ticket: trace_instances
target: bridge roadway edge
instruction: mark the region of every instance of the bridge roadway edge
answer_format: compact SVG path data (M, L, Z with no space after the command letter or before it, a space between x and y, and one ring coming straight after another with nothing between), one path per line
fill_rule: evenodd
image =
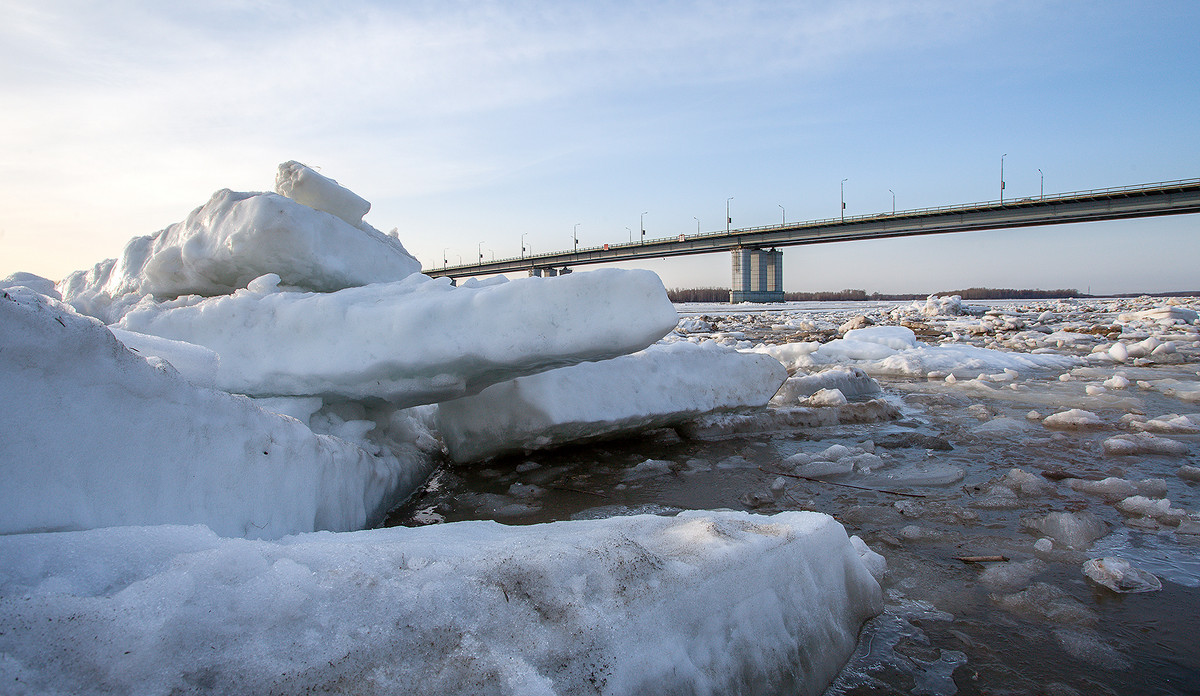
M694 235L602 247L425 270L425 274L432 276L466 277L583 265L721 252L742 248L775 248L837 242L1016 228L1200 213L1200 178L1182 181L1019 200L1005 203L997 202L853 217L844 222L838 219Z

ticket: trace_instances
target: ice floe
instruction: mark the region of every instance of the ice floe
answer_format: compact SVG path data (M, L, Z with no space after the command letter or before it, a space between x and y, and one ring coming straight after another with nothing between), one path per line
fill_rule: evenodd
M22 396L15 408L8 409L0 439L0 468L5 485L0 488L0 534L153 524L204 524L222 535L267 538L314 530L354 530L379 521L386 510L427 476L433 463L422 453L402 447L375 457L354 444L313 432L299 421L262 410L248 399L193 385L164 360L128 351L101 323L75 313L70 307L23 288L13 288L0 297L0 393Z
M740 353L709 342L702 344L681 343L659 345L632 355L558 369L493 385L475 396L444 402L439 409L439 426L452 457L460 462L484 458L503 452L537 449L569 442L578 442L618 433L677 424L701 414L764 406L787 376L782 364L768 356Z
M333 534L304 534L273 542L220 538L204 527L131 527L59 534L0 536L0 557L7 559L0 577L0 679L35 693L291 693L332 690L354 693L536 694L639 693L820 693L854 649L860 624L880 611L882 560L826 515L795 511L767 517L738 513L688 512L672 518L651 515L514 527L478 522Z
M1125 559L1112 557L1090 559L1084 564L1082 570L1083 574L1093 581L1118 593L1137 593L1158 591L1162 589L1161 581L1152 574L1135 566Z
M294 396L319 395L353 399L380 398L401 406L431 403L475 393L492 384L581 361L612 358L647 347L675 327L677 317L657 276L651 272L607 269L552 278L528 278L477 287L453 287L448 280L416 275L394 283L380 283L328 293L274 292L260 295L248 290L214 298L185 298L171 302L139 304L120 321L119 328L205 346L220 355L216 384L224 390L256 396Z

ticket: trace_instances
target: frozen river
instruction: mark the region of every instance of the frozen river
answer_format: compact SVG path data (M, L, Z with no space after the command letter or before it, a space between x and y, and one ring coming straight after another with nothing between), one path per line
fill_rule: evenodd
M734 419L715 418L619 440L495 459L481 464L442 467L415 499L391 514L389 525L485 519L518 524L652 512L727 508L768 514L786 510L815 510L832 515L886 558L885 613L865 626L855 654L828 694L1184 694L1200 692L1200 654L1193 639L1200 627L1200 490L1196 481L1200 442L1197 394L1200 351L1196 325L1163 318L1162 300L988 302L986 307L928 306L874 302L760 306L682 305L678 340L712 339L741 348L828 343L850 326L906 325L934 352L919 365L833 353L792 351L794 374L848 366L863 368L880 383L882 393L850 398L845 406L808 404L810 411L840 410L840 418L798 422L793 405L772 404L765 413ZM1121 557L1162 582L1159 591L1119 594L1090 580L1081 570L1086 560ZM1066 358L1065 366L1004 370L1002 356L1015 353ZM953 353L966 345L998 351L989 365L987 354ZM962 561L970 556L1005 560Z
M672 306L660 279L650 271L605 269L550 278L431 280L398 240L362 220L369 203L303 164L284 162L273 193L220 191L182 220L57 283L25 272L0 281L0 392L13 396L0 432L0 679L3 693L101 693L821 694L917 693L1179 694L1200 692L1200 660L1193 645L1199 606L1200 315L1195 297L964 305L954 296L909 303Z

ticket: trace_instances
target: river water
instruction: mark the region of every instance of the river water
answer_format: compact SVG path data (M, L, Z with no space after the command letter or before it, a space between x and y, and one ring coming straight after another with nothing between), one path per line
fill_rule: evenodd
M465 466L443 465L417 496L391 514L389 525L480 519L520 524L649 512L728 508L768 514L784 510L814 510L830 514L886 558L885 613L865 625L856 651L828 694L1200 694L1200 528L1200 486L1185 473L1200 462L1200 435L1172 416L1200 411L1187 388L1197 383L1200 355L1195 326L1159 326L1118 321L1120 314L1162 304L1146 299L1087 303L986 303L991 314L927 318L897 303L812 303L774 307L680 306L681 315L704 320L699 335L744 348L756 344L830 340L845 321L861 316L880 324L907 322L922 341L964 343L1010 351L1014 346L1080 358L1075 368L1030 370L983 380L934 376L874 374L884 393L871 396L895 407L870 422L801 427L770 427L740 432L704 427L658 430L607 442L537 452ZM1095 584L1080 571L1086 560L1099 557L1122 557L1161 580L1160 591L1120 594ZM1174 341L1172 353L1122 363L1084 358L1119 337L1129 346L1152 335ZM1104 441L1144 429L1177 443L1169 454L1106 454ZM855 469L797 479L797 461L830 459L833 444L857 463ZM1082 428L1048 428L1041 417L1072 408L1087 409L1099 421ZM1150 517L1118 504L1132 495L1169 502L1170 513ZM1129 379L1129 388L1098 388L1117 373ZM1093 482L1120 478L1117 494ZM1052 341L1054 331L1070 331L1066 341ZM1001 557L1006 560L962 561L971 557Z

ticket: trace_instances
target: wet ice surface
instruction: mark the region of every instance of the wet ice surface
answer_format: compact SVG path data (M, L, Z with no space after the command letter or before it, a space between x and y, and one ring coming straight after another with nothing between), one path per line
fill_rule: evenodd
M907 326L927 345L969 345L1032 355L1075 356L1075 367L1032 370L954 370L917 377L876 375L884 393L849 398L849 405L811 408L825 417L802 417L777 405L735 427L729 423L650 432L634 438L443 468L416 497L390 517L393 525L489 518L514 524L644 513L671 515L682 509L815 510L831 514L888 560L884 614L864 626L857 651L828 694L1183 694L1200 692L1200 656L1193 637L1200 628L1200 367L1200 329L1194 324L1161 324L1134 314L1166 305L1161 299L1081 302L989 303L960 315L937 315L946 305L898 312L888 303L809 305L770 312L759 308L680 307L687 338L713 338L734 347L824 341L869 323ZM1119 558L1162 582L1162 590L1126 594L1112 591L1085 576L1084 563L1096 558ZM957 558L998 556L1006 561L965 562ZM881 398L890 407L862 409L863 402ZM853 409L830 418L828 408Z

